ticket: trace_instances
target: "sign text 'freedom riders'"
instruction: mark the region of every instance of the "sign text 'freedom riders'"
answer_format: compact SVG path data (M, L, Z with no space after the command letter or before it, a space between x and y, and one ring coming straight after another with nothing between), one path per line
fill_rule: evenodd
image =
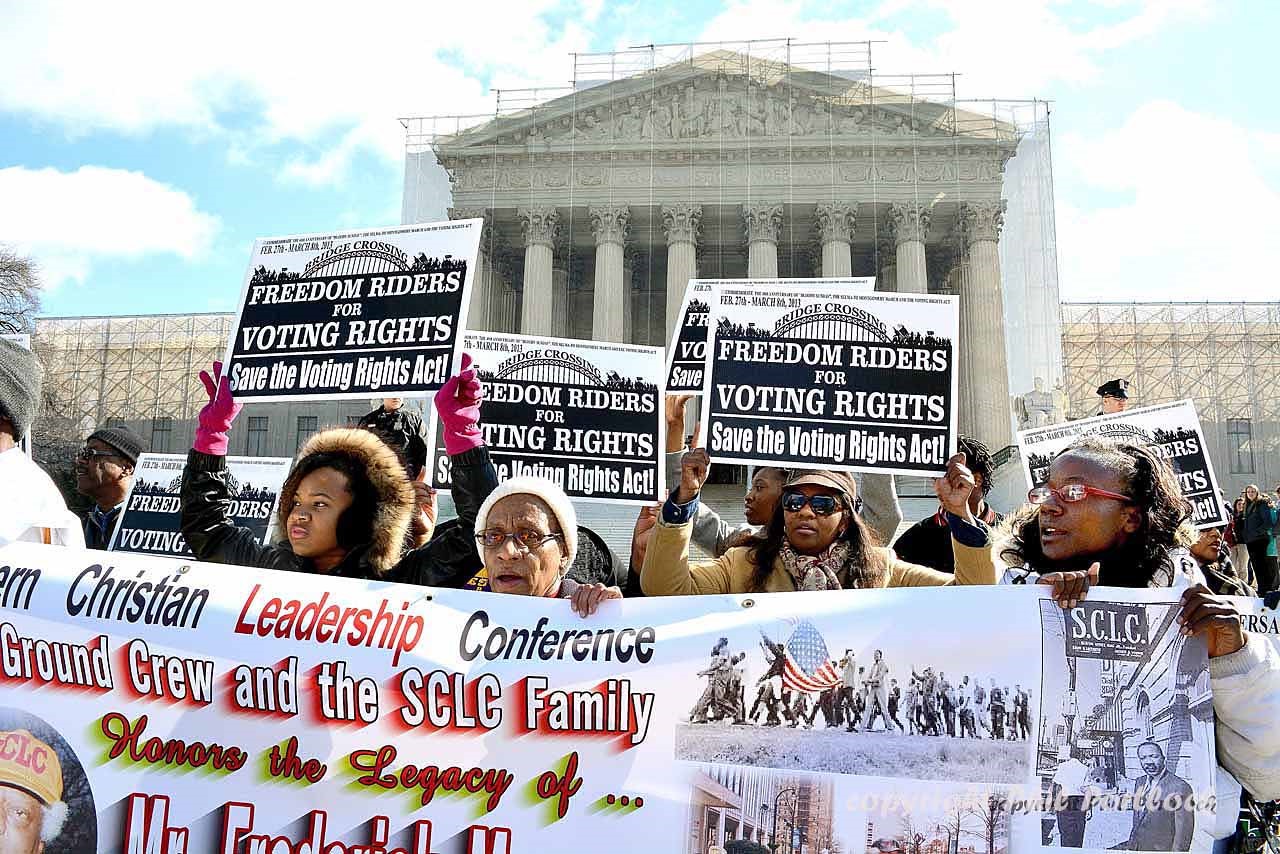
M382 229L262 239L256 240L226 361L232 390L240 400L355 399L403 394L420 395L439 389L457 367L481 227L480 219Z
M941 473L955 443L955 352L957 313L954 296L859 294L819 287L774 287L762 280L751 287L718 287L711 298L711 337L703 412L703 437L715 462L797 466L921 475Z
M657 348L581 340L542 338L497 333L469 332L465 337L465 350L473 359L485 391L480 422L500 481L522 474L551 478L575 499L650 503L660 495L665 421L662 417L663 352ZM437 437L433 484L438 488L450 488L449 458Z

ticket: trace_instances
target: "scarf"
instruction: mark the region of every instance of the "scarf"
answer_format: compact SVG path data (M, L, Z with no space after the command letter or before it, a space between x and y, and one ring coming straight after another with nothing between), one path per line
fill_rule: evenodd
M840 590L842 586L839 579L848 557L850 549L848 542L843 540L837 540L820 554L815 556L798 554L787 541L783 543L779 555L788 574L792 577L797 589L802 591L825 590Z

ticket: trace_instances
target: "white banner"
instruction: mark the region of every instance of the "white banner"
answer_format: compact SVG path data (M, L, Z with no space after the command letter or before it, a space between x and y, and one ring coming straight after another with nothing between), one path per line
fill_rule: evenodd
M900 589L746 596L703 596L609 602L590 620L575 616L565 601L421 588L130 555L15 544L0 551L0 732L0 791L26 793L29 816L63 801L70 815L45 852L390 852L705 851L734 837L794 843L792 851L891 851L905 839L925 851L961 838L977 854L1057 848L1061 840L1041 831L1056 818L1040 797L1067 761L1084 765L1101 797L1084 833L1083 848L1100 851L1126 839L1133 812L1121 796L1142 782L1149 741L1160 747L1166 768L1199 794L1212 794L1213 738L1202 643L1183 640L1169 620L1177 595L1169 591L1092 590L1089 610L1058 613L1035 586ZM1204 817L1196 814L1193 852L1208 852ZM1077 642L1115 656L1071 659ZM1123 740L1104 743L1116 707Z
M109 550L176 557L193 557L181 533L180 495L186 455L144 453L139 457L133 481L111 539ZM233 457L226 457L227 483L230 502L229 514L236 525L251 529L261 543L267 540L280 489L291 467L292 458Z
M1028 484L1033 488L1047 482L1051 463L1054 457L1078 438L1091 436L1152 445L1169 461L1178 477L1184 496L1192 506L1192 522L1199 529L1226 525L1224 505L1193 400L1184 400L1156 406L1147 407L1018 432L1018 441Z

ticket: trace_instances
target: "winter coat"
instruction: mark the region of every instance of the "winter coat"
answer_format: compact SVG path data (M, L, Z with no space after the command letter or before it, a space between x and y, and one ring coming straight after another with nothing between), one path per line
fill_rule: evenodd
M370 431L382 438L405 461L409 477L414 477L427 460L427 444L430 440L421 414L402 405L399 409L389 411L380 406L359 419L357 426Z
M948 573L954 573L954 561L951 532L943 510L939 509L934 515L922 520L906 530L893 544L894 551L902 560L923 565ZM1002 517L988 506L984 506L981 520L990 527L998 524Z
M579 585L598 583L622 588L627 582L625 566L600 535L587 527L578 525L578 549L573 563L565 574L560 596L566 596L565 591L575 589ZM430 583L434 586L462 588L486 592L490 590L487 573L477 551L474 539L474 513L469 534L470 556L451 565L458 571L447 578L442 577ZM437 534L451 532L460 520L450 520L437 528ZM477 500L477 508L488 494L489 489Z
M1275 525L1277 520L1277 509L1260 499L1251 502L1246 502L1245 510L1237 516L1237 529L1236 533L1238 541L1246 545L1272 539L1272 529Z
M732 547L722 557L708 561L690 562L689 545L692 523L670 524L659 521L649 543L641 576L641 583L646 596L771 592L791 592L797 589L793 578L784 567L781 558L776 560L761 592L751 588L756 568L752 558L752 549L747 546ZM994 584L997 580L994 566L957 569L955 576L899 560L890 548L872 548L873 559L883 562L884 587L938 586L953 584Z
M394 452L371 432L355 429L333 429L314 434L299 453L298 460L322 452L343 452L361 461L378 496L371 541L354 547L329 574L341 577L421 583L418 579L430 574L436 564L454 560L465 551L474 556L474 542L469 536L435 537L423 547L403 555L403 546L414 508L414 490ZM299 572L316 572L313 561L295 554L284 534L299 479L290 474L280 492L275 528L280 539L268 544L259 543L252 531L235 525L228 514L231 502L224 457L208 455L192 450L188 456L181 493L182 534L199 560ZM465 505L466 486L486 475L495 480L486 449L478 448L453 458L456 502ZM472 521L479 505L477 501L471 509Z

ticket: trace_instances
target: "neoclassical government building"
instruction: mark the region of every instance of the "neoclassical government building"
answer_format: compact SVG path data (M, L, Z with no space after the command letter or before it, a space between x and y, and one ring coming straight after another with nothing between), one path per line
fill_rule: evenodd
M1043 180L1036 168L1011 183L1011 161L1038 166L1042 152L1019 155L1019 145L1045 144L987 103L971 108L950 98L938 101L876 83L874 76L825 73L727 50L714 50L637 74L622 76L450 129L411 139L406 170L404 221L438 217L439 189L447 186L447 216L484 218L485 229L469 324L474 329L665 345L689 278L876 276L879 291L957 294L960 307L960 428L999 449L1012 443L1010 364L1057 382L1061 370L1056 341L1036 354L1009 353L1006 328L1029 340L1040 325L1053 324L1057 305L1056 260L1046 282L1014 282L1012 306L1002 269L1002 241L1009 241L1010 195L1016 195L1017 240L1045 223L1028 223L1026 184ZM1013 252L1019 270L1045 267L1038 236ZM1030 388L1031 377L1014 374L1014 394ZM1035 198L1033 216L1044 219L1044 198Z

